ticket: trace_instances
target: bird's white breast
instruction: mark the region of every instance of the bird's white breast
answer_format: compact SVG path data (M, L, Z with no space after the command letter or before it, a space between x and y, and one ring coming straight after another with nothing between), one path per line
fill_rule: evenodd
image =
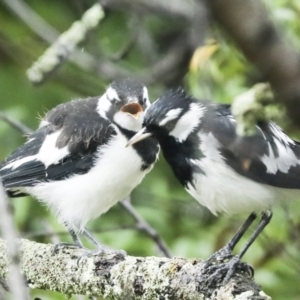
M120 200L128 196L131 192L141 181L149 169L146 172L141 170L142 161L136 152L132 147L125 147L127 140L123 135L119 134L112 138L106 146L102 146L98 152L94 166L88 173L80 175L75 175L65 180L41 183L34 187L27 188L26 191L50 207L58 216L61 221L74 225L84 226L88 220L95 218L107 211L113 205Z
M200 148L205 157L198 160L192 160L191 162L197 165L203 170L205 174L199 173L195 174L193 180L194 185L188 184L187 191L203 205L207 207L212 213L223 212L229 213L242 212L262 211L268 209L276 201L300 197L300 192L297 190L290 190L259 183L245 177L237 173L225 163L224 159L218 149L218 142L211 133L209 134L200 133L199 136L202 142Z

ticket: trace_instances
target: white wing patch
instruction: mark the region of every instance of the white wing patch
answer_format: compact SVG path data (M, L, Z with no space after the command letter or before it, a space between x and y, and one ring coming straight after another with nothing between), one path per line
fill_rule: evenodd
M39 160L44 164L46 168L50 165L52 164L56 164L63 158L67 155L69 154L68 147L69 146L66 146L62 148L58 148L56 147L56 143L57 139L61 132L60 130L49 135L47 135L40 149L38 154L36 155L38 160Z
M274 135L276 137L286 145L290 145L288 144L294 145L295 143L292 139L287 136L276 124L271 122L270 124L270 128Z
M289 169L294 166L300 164L300 162L296 156L291 148L291 146L295 145L295 142L286 135L276 124L271 122L269 126L273 134L275 144L278 150L278 157L275 157L274 152L270 143L268 143L268 151L269 151L268 155L265 154L261 159L267 169L267 173L271 174L275 174L279 171L283 173L288 173Z
M168 122L177 118L182 111L182 109L180 108L175 108L177 109L173 109L167 112L166 116L159 124L159 126L163 126L167 124Z
M264 155L261 159L261 160L265 165L267 169L267 173L274 174L276 174L277 171L281 171L283 173L288 173L289 169L293 166L295 166L300 163L300 162L297 158L294 153L289 146L282 143L282 142L275 138L275 140L274 140L278 150L278 157L275 157L275 155L270 143L268 143L268 145L269 155Z
M203 115L205 108L196 103L191 103L189 109L184 115L182 115L176 124L174 128L170 133L170 135L174 136L180 142L184 141L189 135L198 125Z
M36 160L37 159L37 155L33 155L31 156L23 157L23 158L16 160L13 161L2 168L1 170L5 169L9 169L13 170L17 168L21 165L27 162Z
M13 170L26 163L32 161L41 161L45 166L45 168L49 167L52 164L56 164L63 158L69 154L68 147L68 146L63 147L65 148L58 148L56 147L56 143L57 139L61 132L59 131L58 131L47 136L44 141L38 153L34 155L28 156L14 161L8 164L4 167L1 169L6 169L10 168Z

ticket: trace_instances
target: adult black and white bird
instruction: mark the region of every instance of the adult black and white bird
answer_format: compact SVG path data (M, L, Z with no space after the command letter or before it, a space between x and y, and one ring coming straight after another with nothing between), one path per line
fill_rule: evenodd
M111 83L102 96L76 100L59 105L48 112L37 130L29 135L27 142L11 154L5 161L0 164L0 178L8 195L13 198L28 194L36 198L50 208L61 222L65 224L73 239L75 246L83 247L77 233L82 233L92 241L97 247L97 253L105 248L94 239L85 227L86 223L104 213L112 206L129 195L151 169L157 158L159 147L155 138L133 148L125 148L126 143L141 128L145 110L150 105L147 88L140 83L132 79L127 78L117 80Z
M209 259L209 262L225 260L231 258L228 263L224 263L220 269L226 273L225 282L229 279L241 258L259 234L269 222L272 216L270 208L275 201L296 199L300 199L300 144L289 138L274 122L262 122L257 124L255 134L248 136L239 136L236 131L236 121L231 113L231 105L217 104L202 100L198 100L188 95L182 90L176 90L167 93L150 106L145 115L142 129L129 141L128 145L135 145L153 136L158 140L165 158L179 181L192 196L213 213L223 212L227 213L252 212L248 219L228 244ZM255 219L258 212L262 212L262 217L257 228L238 256L232 256L231 252L244 233Z

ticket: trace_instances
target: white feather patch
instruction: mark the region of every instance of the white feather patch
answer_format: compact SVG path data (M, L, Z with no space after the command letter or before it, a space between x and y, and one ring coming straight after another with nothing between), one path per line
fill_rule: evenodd
M130 113L120 111L116 113L115 114L113 118L115 122L121 127L128 130L133 131L137 131L141 130L142 126L143 119L144 117L144 113L142 112L139 113L137 118L133 117Z
M163 126L170 121L176 119L178 117L182 110L181 108L175 108L177 109L173 109L167 112L166 116L159 124L159 126Z
M146 104L147 109L151 104L149 100L148 91L148 90L144 85L143 90L143 98Z
M2 169L9 169L13 170L17 168L23 164L28 162L37 160L37 156L35 155L31 155L33 156L29 156L21 158L22 159L15 160L12 162L3 167Z
M14 161L6 165L3 169L7 169L10 168L13 170L26 163L31 161L35 161L37 160L41 162L45 165L46 169L49 165L53 164L57 164L62 158L69 154L68 147L69 146L67 146L63 148L58 148L56 147L56 143L57 139L61 132L59 131L46 136L46 137L38 153L35 155L28 156Z
M296 143L284 133L279 126L278 127L275 123L271 122L270 125L271 130L275 136L276 137L284 143L284 144L289 145L289 144L293 145Z
M106 119L107 119L106 114L107 110L108 112L112 104L108 99L106 93L100 97L98 101L97 107L97 111L100 115L102 117Z
M42 120L39 125L39 128L46 126L50 124L51 123L46 120Z
M191 103L189 109L184 115L182 115L176 124L174 128L170 133L170 135L174 136L176 138L181 142L185 140L189 135L198 125L204 112L204 107L203 107L199 104L195 103Z
M57 139L61 132L60 130L49 135L47 135L37 155L36 154L37 159L41 161L45 166L46 168L50 165L52 164L56 164L63 158L69 154L68 147L69 146L66 146L62 148L58 148L56 147L56 143Z
M111 87L108 87L105 93L108 100L115 100L120 101L120 99L115 89Z
M292 166L295 166L300 163L300 162L297 158L294 153L289 146L289 144L283 144L282 142L275 138L274 142L277 147L278 151L278 157L275 157L275 155L271 146L269 142L268 145L269 155L264 155L261 159L261 160L265 165L267 169L267 173L274 174L278 171L280 171L284 173L287 173Z

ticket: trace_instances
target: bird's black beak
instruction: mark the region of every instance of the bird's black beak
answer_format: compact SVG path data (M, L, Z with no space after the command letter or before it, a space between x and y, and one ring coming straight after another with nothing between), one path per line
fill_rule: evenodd
M126 145L126 147L130 146L147 138L153 135L151 134L153 133L147 132L147 131L146 127L144 127L131 138Z
M131 103L129 103L121 107L120 111L127 113L136 119L138 119L139 114L142 112L143 112L143 110L142 106L137 103L133 102Z

